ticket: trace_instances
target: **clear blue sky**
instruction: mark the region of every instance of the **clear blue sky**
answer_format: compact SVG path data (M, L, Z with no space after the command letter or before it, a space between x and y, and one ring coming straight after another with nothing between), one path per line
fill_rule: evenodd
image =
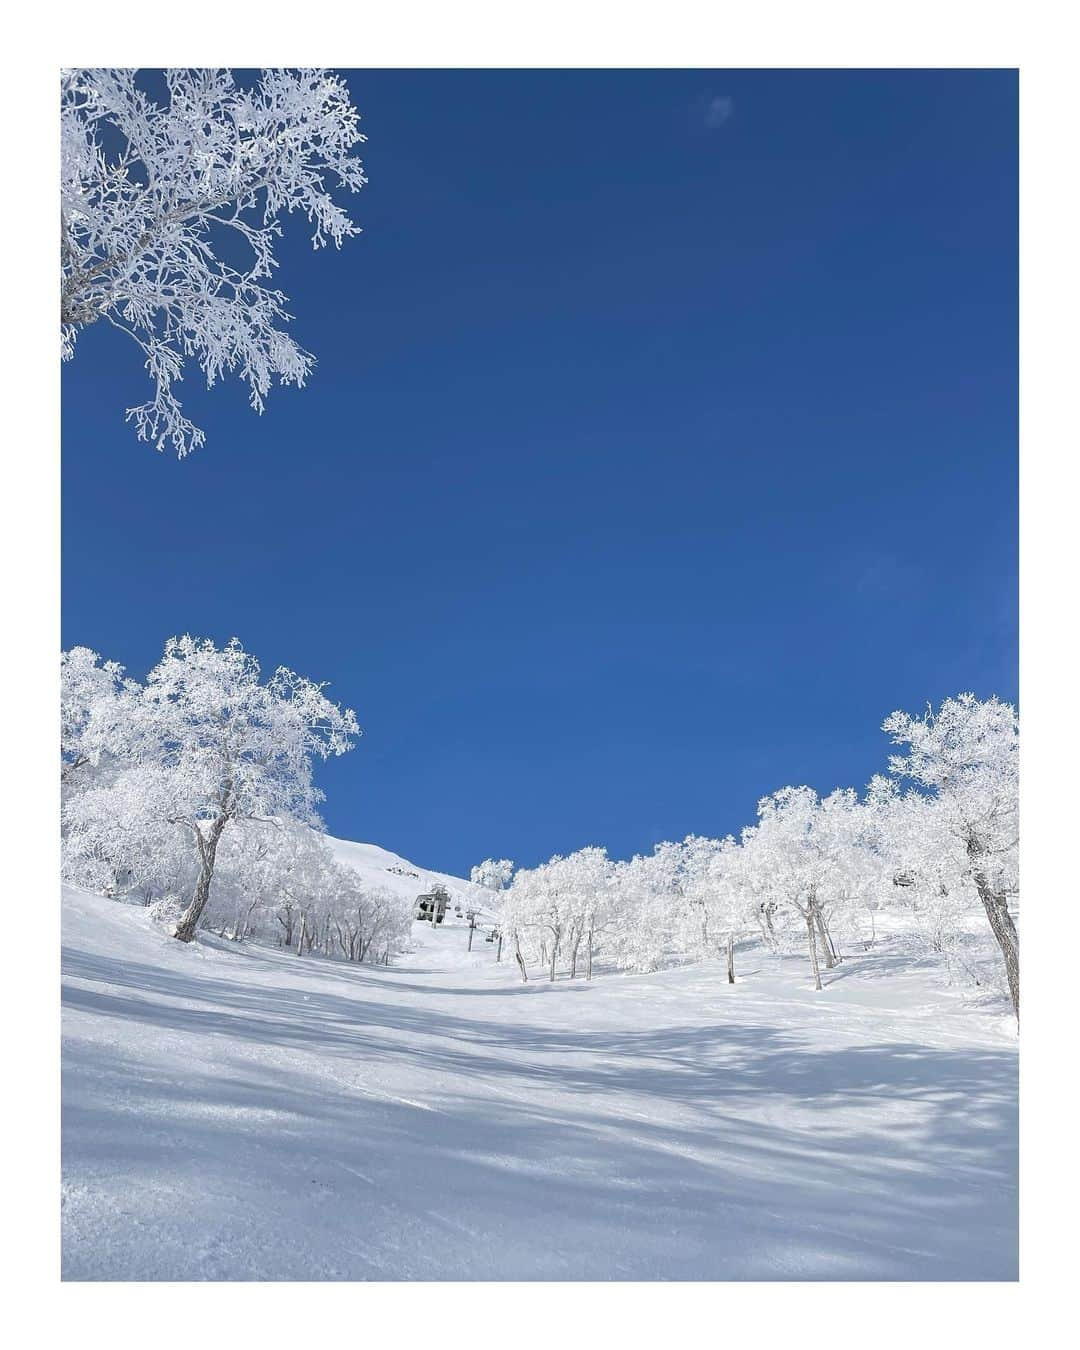
M489 853L531 863L594 842L621 856L690 832L725 833L753 820L756 798L786 783L863 785L886 761L882 717L965 689L1017 698L1016 76L1008 72L352 72L347 77L364 121L369 186L351 202L365 233L342 250L313 253L297 220L280 254L297 337L320 362L306 391L276 390L262 419L248 411L240 385L181 391L208 444L182 463L136 441L122 410L147 396L136 349L103 326L86 331L64 377L64 645L89 644L142 677L172 633L239 637L269 669L280 662L331 684L332 695L356 709L366 733L355 751L321 772L328 828L458 873Z

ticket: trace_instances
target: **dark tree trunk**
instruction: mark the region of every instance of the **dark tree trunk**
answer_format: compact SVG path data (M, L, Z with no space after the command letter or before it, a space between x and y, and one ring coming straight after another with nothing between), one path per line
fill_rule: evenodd
M576 976L578 953L582 935L579 931L574 940L571 951L571 961L570 978L574 979Z
M197 927L209 899L218 843L229 818L229 814L221 814L214 822L205 838L197 826L200 856L200 870L192 900L178 922L174 934L175 938L185 943L194 940Z
M1018 933L1008 909L1006 897L992 889L984 872L974 872L974 878L979 895L1004 961L1010 995L1015 1015L1019 1020L1019 996L1020 990Z
M735 984L734 961L734 947L733 934L729 933L727 941L727 978L729 984Z

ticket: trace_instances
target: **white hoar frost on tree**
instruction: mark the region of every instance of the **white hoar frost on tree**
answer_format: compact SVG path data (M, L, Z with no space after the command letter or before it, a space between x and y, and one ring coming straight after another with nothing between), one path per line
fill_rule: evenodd
M152 399L127 411L140 438L183 456L204 443L204 433L185 416L174 390L189 360L198 363L210 387L230 373L247 383L250 404L260 414L273 382L303 386L314 360L285 330L287 297L268 284L277 265L274 252L283 214L301 213L308 219L315 249L360 232L333 194L340 188L355 193L366 181L353 149L363 140L345 82L323 70L265 70L249 89L224 69L180 69L163 71L164 102L152 98L131 69L73 69L63 72L61 88L61 328L63 359L71 359L80 329L103 319L135 340L154 388Z
M943 962L950 977L1001 990L1019 1011L1018 878L1018 722L1011 705L964 694L919 718L897 712L883 724L895 744L906 748L861 796L849 788L822 796L807 786L787 786L759 800L756 823L725 839L693 835L619 862L594 845L515 872L511 860L488 858L471 870L472 885L482 888L524 981L536 966L547 979L592 977L597 957L609 968L647 972L675 962L711 959L725 963L727 983L736 984L738 948L752 942L778 957L800 954L818 991L849 954L872 950L881 931ZM336 861L320 830L312 761L347 750L358 731L353 713L330 702L319 686L281 668L264 684L256 660L235 641L224 646L185 637L171 640L143 686L84 647L62 654L61 762L64 875L69 882L110 895L160 904L182 939L190 940L200 923L233 940L260 937L296 951L353 960L385 960L407 942L413 902L369 884Z
M219 650L212 641L185 636L171 639L143 687L123 679L119 666L98 667L96 655L80 648L64 655L62 668L65 873L74 881L105 880L104 890L163 885L186 896L174 935L190 942L209 902L222 839L244 822L271 835L289 823L320 829L316 808L323 795L313 784L312 760L345 753L359 731L354 713L333 703L318 685L281 666L264 684L257 660L234 639Z
M726 962L727 982L736 983L736 946L752 938L777 955L804 952L816 991L851 951L868 951L877 943L879 922L891 914L900 918L899 940L944 960L949 975L1006 991L1019 1016L1019 948L1013 902L1018 893L1018 722L1012 705L963 694L920 719L894 712L882 728L910 752L890 759L891 777L875 776L862 799L853 789L837 789L823 798L809 786L785 787L759 801L757 822L735 838L693 837L656 845L651 853L615 862L600 848L587 848L517 872L507 886L490 860L474 870L472 879L501 892L501 920L524 981L537 965L549 980L591 972L596 955L618 969L650 971L672 962L713 958Z

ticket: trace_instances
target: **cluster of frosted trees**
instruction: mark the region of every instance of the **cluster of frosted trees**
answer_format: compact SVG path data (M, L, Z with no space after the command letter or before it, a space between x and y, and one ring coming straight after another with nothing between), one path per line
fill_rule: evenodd
M895 712L882 727L901 751L890 758L888 774L875 777L863 796L844 788L822 797L809 787L787 787L759 801L757 822L734 839L691 836L679 843L661 843L648 855L614 862L602 848L590 847L516 874L503 893L503 928L524 979L535 965L553 980L560 970L589 979L596 954L621 969L650 970L672 960L720 957L734 983L737 944L754 937L774 951L804 950L815 987L850 952L870 949L885 931L943 959L951 974L1005 987L1019 1012L1019 956L1015 914L1018 891L1018 722L1010 704L964 694L919 718ZM504 869L485 883L499 889L509 876L509 865L486 863L476 870Z
M62 654L62 867L67 881L118 898L156 905L178 939L189 942L201 924L239 941L252 936L276 940L300 954L313 950L351 960L387 960L402 943L411 921L411 906L391 892L366 887L357 873L337 863L320 830L316 807L322 795L312 781L313 760L346 752L359 732L354 714L327 699L322 687L282 667L264 682L257 660L234 640L219 650L211 641L185 637L171 639L143 685L125 677L123 669L83 647Z

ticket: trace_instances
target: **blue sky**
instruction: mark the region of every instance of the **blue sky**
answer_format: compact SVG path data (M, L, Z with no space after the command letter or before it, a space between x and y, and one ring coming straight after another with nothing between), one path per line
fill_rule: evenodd
M752 821L757 797L786 783L862 785L886 760L883 716L961 691L1017 697L1017 86L1012 72L679 71L605 72L348 72L364 123L369 186L351 202L365 233L338 252L312 253L299 220L290 222L278 282L291 298L295 335L319 360L308 389L275 391L262 418L248 411L241 386L182 389L186 410L208 433L205 447L181 463L136 441L122 410L146 397L137 350L103 325L86 331L63 376L63 644L88 644L143 676L173 632L239 638L264 661L326 680L366 728L357 750L321 771L328 828L458 873L489 853L529 863L594 842L621 856L689 832L724 833Z

